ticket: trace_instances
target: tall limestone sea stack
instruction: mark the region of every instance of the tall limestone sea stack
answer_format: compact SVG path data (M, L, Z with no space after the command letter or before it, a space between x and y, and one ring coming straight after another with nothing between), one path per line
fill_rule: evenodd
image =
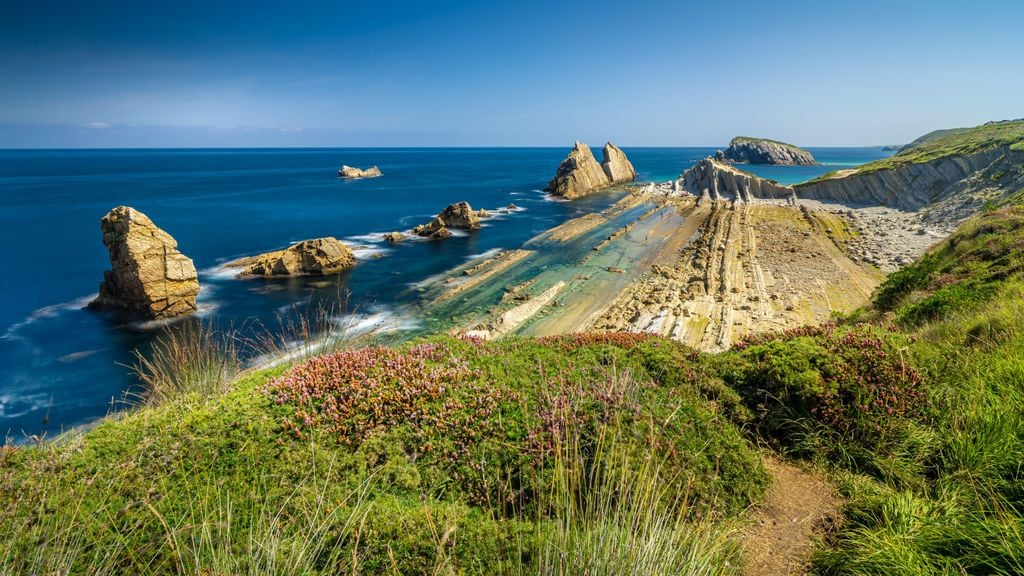
M813 165L817 163L811 154L807 151L794 145L767 139L744 137L736 137L731 140L729 148L724 151L718 151L714 158L719 161L738 163L783 165Z
M635 180L637 173L623 151L609 142L603 147L603 162L598 164L589 147L580 141L576 141L575 146L559 166L555 176L546 188L551 194L569 199L579 198L596 190Z
M152 319L164 319L191 313L197 310L196 297L200 291L194 262L178 251L175 239L159 228L144 214L128 206L118 206L101 219L103 242L109 252L112 269L104 272L104 280L100 285L99 296L89 304L89 308L109 310L137 318Z

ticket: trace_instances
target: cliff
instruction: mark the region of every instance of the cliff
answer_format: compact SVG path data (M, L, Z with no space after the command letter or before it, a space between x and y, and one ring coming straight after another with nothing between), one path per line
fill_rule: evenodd
M730 200L746 202L759 198L766 199L787 199L793 196L793 188L781 185L769 180L761 178L710 157L699 161L691 168L685 171L678 180L680 190L696 196L702 200Z
M795 165L813 165L817 163L812 155L807 151L794 145L766 139L743 137L732 138L728 150L717 152L715 157L717 161L756 164Z
M196 312L196 297L200 291L194 262L177 250L177 241L157 226L144 214L128 206L121 206L113 209L101 219L103 242L109 253L111 269L104 272L104 281L100 284L98 297L89 304L90 308L111 310L134 317L149 319L163 319Z
M587 144L577 141L567 157L559 166L555 176L549 183L546 189L551 194L569 199L579 198L591 192L617 184L621 184L635 180L637 173L623 151L609 142L603 147L603 161L599 165Z

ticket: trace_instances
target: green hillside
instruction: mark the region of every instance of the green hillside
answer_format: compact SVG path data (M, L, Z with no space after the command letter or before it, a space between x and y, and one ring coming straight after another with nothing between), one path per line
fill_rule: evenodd
M865 174L909 164L923 163L942 158L961 155L968 155L994 148L1007 146L1014 150L1024 151L1024 120L992 122L976 127L934 131L916 140L893 156L866 164L857 170L856 174Z

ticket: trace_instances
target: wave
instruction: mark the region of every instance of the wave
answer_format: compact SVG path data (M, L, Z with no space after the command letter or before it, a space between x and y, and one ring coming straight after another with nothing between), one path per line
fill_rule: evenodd
M12 325L8 328L0 338L6 340L12 340L18 338L17 333L23 328L40 320L45 319L53 318L67 311L80 310L84 308L93 300L98 296L98 292L87 296L80 297L70 301L58 304L43 307L36 310L23 320Z
M22 417L33 412L45 409L52 403L52 396L44 392L36 392L34 393L18 395L9 393L4 394L0 394L0 418L11 419Z
M383 256L392 252L392 249L374 246L350 246L354 257L358 260L364 260L382 257Z
M390 309L379 307L369 314L350 314L333 318L329 321L334 328L329 334L322 335L310 340L291 340L283 344L284 350L255 358L249 363L250 367L261 369L279 366L330 349L347 340L373 333L384 334L420 329L422 323L418 318L398 313Z
M472 261L478 259L484 259L491 258L499 254L505 250L499 247L500 248L493 248L481 253L468 256L466 259L467 262Z
M217 280L227 280L234 279L238 273L238 269L226 267L224 264L233 260L225 260L224 262L198 271L199 276Z

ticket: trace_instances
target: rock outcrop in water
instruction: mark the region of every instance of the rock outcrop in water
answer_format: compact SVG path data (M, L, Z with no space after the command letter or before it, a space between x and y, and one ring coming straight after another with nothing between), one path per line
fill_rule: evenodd
M191 313L196 310L196 298L199 292L197 273L193 261L177 250L177 241L157 226L144 214L128 206L118 206L101 219L103 242L109 252L111 269L104 272L104 279L99 288L99 296L89 304L90 308L111 310L131 317L149 319L165 319Z
M286 249L235 260L224 266L231 268L242 268L238 275L242 277L261 276L265 277L282 276L325 275L337 274L355 266L355 259L350 249L334 237L326 237L317 239L303 241L295 244Z
M567 157L559 166L555 176L545 189L554 195L570 199L579 198L591 192L617 184L634 181L637 173L623 151L609 142L603 148L603 163L598 164L589 147L584 143L577 141Z
M448 206L429 223L415 227L412 232L419 236L434 239L448 238L452 235L450 229L476 230L480 228L479 213L474 211L468 202L459 202Z
M808 151L790 144L764 139L741 137L732 138L728 150L716 152L715 160L726 162L760 164L789 165L813 165L817 163Z
M792 187L780 185L772 181L761 178L709 157L701 160L681 175L676 188L698 197L702 202L710 200L716 201L729 200L743 202L748 202L754 199L791 199L795 191Z
M382 176L382 174L377 166L373 166L365 170L345 165L344 164L338 172L339 177L348 179L371 178Z

